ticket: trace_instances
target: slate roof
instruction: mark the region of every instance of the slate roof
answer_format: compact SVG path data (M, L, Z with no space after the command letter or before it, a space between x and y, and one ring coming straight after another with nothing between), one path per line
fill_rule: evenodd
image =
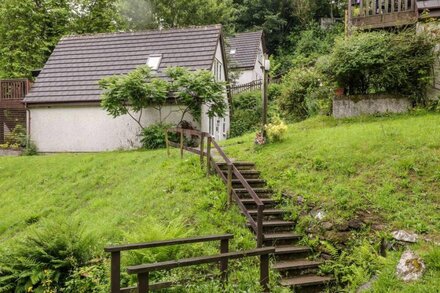
M161 62L157 74L162 77L165 68L176 66L186 67L193 70L200 69L211 70L219 38L221 37L221 25L167 30L156 30L152 31L71 36L63 38L58 44L39 75L30 92L23 101L27 103L94 102L100 101L101 91L97 82L104 77L119 74L126 74L141 65L145 65L149 55L162 54Z
M258 53L258 49L263 36L262 31L258 31L254 32L237 33L234 36L227 39L227 53L229 57L230 65L229 67L232 69L254 68ZM236 49L236 54L230 54L230 49Z

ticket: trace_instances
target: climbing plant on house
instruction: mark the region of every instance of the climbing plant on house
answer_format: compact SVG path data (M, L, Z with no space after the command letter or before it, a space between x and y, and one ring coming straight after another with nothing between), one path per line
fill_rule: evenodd
M106 77L100 81L100 86L104 91L102 97L102 107L114 118L124 115L130 116L139 126L144 136L148 136L152 139L143 139L144 145L148 148L157 148L164 144L159 141L164 132L159 130L168 127L168 118L172 115L180 115L179 125L183 122L188 113L197 121L200 121L202 113L202 105L209 105L207 112L208 117L224 117L227 107L224 95L225 83L216 82L211 72L205 70L191 71L180 67L168 68L165 72L166 78L161 78L153 75L149 67L142 66L125 75ZM143 110L147 108L155 109L158 113L159 119L155 125L147 126L143 120ZM178 109L170 110L164 115L163 107L175 104ZM150 143L145 143L154 140L155 142L152 147Z

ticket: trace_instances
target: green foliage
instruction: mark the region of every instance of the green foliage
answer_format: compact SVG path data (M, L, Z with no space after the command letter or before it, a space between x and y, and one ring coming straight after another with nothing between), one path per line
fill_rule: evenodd
M174 98L177 105L182 105L181 118L181 123L187 114L191 114L196 120L201 120L202 105L210 105L207 115L210 117L217 116L222 117L226 114L227 106L224 95L224 83L215 81L211 72L204 70L200 70L192 72L184 68L168 68L166 73L169 78L168 80L153 76L148 66L142 66L125 75L113 76L102 79L99 83L101 88L105 91L103 92L101 105L111 116L116 117L127 114L136 121L142 129L146 127L142 123L142 110L148 107L152 107L159 112L160 122L165 122L166 117L162 117L161 108L166 105L169 97Z
M63 0L59 1L45 0L38 1L28 0L19 1L13 0L2 0L0 7L0 78L31 77L31 71L37 68L41 68L60 38L64 35L75 33L88 33L114 31L121 28L120 19L116 10L116 0L77 0L71 1Z
M37 292L64 287L71 272L76 269L88 263L92 258L96 244L95 239L89 234L85 233L82 226L74 222L66 222L61 217L54 221L47 221L43 223L40 228L36 228L15 245L12 247L3 251L0 255L0 291L8 291L14 288L16 292Z
M325 114L329 113L330 109L330 103L332 96L332 88L325 83L322 75L316 69L300 68L295 68L290 71L283 79L280 96L277 101L280 109L286 116L294 120L300 120L320 113Z
M415 102L423 103L426 96L426 88L431 80L431 68L435 58L434 49L434 40L430 35L409 30L400 33L376 32L357 33L349 38L340 38L336 43L326 71L328 78L333 78L340 86L345 88L348 94L396 93L412 97Z
M176 27L182 27L194 25L205 25L218 23L230 26L234 20L236 11L232 0L169 0L151 0L153 10L160 25L173 28Z
M104 293L109 292L110 261L103 259L96 259L92 260L90 264L80 267L75 268L70 274L69 278L66 282L64 291L71 293Z
M278 142L282 141L285 137L287 131L287 127L285 123L278 117L272 117L272 122L265 126L265 127L269 141L270 142Z
M165 131L173 126L171 124L157 123L149 126L143 129L141 135L142 136L141 141L143 148L148 149L157 149L166 147L165 135Z
M245 133L250 132L255 130L261 126L262 104L262 99L260 90L259 91L251 92L242 93L233 97L232 101L233 105L233 115L231 123L230 134L231 137L239 136Z
M20 147L26 147L27 136L26 135L26 131L25 127L19 124L17 125L16 125L12 132L8 134L5 138L6 144L13 145L17 145Z

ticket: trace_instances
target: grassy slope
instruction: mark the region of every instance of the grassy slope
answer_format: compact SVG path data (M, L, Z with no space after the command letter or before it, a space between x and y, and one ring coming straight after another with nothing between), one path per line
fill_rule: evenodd
M329 220L336 222L354 217L357 212L366 210L381 217L386 230L400 228L413 230L419 233L428 233L430 237L438 237L440 233L440 115L430 114L421 114L376 118L365 118L337 121L331 118L319 117L289 126L289 130L285 141L257 148L253 144L253 135L244 136L224 143L227 153L241 160L249 160L257 163L257 167L275 190L287 192L295 197L300 195L307 201L323 207L327 212ZM429 292L435 288L440 288L440 248L431 248L429 244L414 247L430 260L430 271L422 282L407 286L394 278L394 271L399 255L394 254L386 261L385 268L375 288L376 292Z
M255 242L252 235L245 225L245 220L235 208L229 210L225 209L226 194L224 184L216 177L206 178L204 171L200 168L198 156L187 155L182 161L176 150L172 152L172 159L167 158L166 151L162 151L89 154L66 154L30 157L0 157L0 247L13 246L17 239L26 235L34 228L44 224L46 220L63 221L68 218L80 221L85 225L86 231L94 233L99 240L97 253L102 252L103 247L108 244L146 241L226 233L233 233L235 237L231 250L254 248ZM169 252L158 251L158 259L165 259L171 255L197 255L218 252L218 242L206 245L186 246L179 253L175 247ZM258 274L243 265L247 269L239 268L237 278L250 278L257 283ZM136 261L140 257L135 255L131 259ZM249 283L243 282L243 286L248 287ZM242 276L245 270L250 271Z

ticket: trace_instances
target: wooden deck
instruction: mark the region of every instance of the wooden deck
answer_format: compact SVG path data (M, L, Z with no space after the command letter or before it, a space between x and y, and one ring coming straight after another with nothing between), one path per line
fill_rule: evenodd
M349 0L348 13L348 17L351 27L363 29L372 29L403 26L413 24L417 21L419 16L417 6L415 0Z

